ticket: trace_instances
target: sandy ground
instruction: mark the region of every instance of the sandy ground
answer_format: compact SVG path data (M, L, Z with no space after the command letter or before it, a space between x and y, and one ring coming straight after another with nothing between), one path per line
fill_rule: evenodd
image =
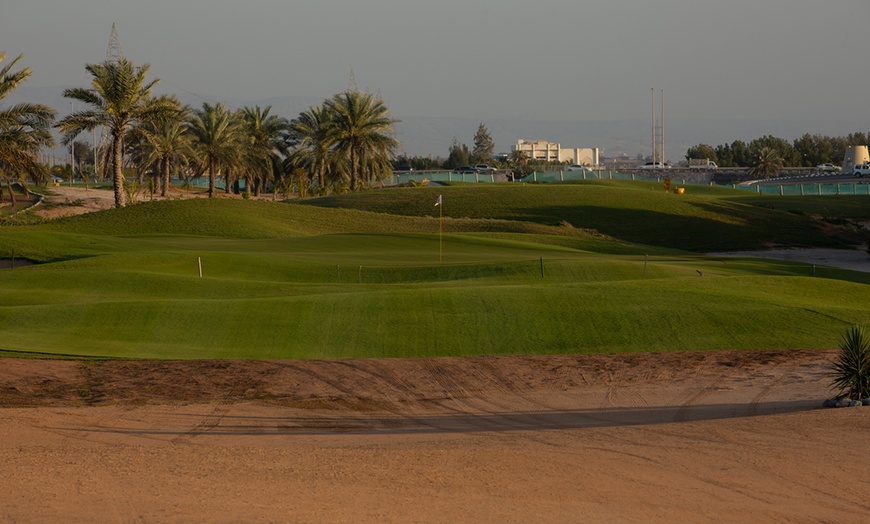
M44 218L51 219L88 213L108 209L114 206L114 194L112 190L98 189L86 189L78 187L72 187L65 185L48 187L44 199L44 204L36 206L34 210L35 214Z
M44 218L51 219L88 213L108 209L114 207L114 191L103 189L88 189L78 186L72 186L62 185L49 187L44 196L45 204L34 207L34 213ZM189 198L205 198L205 194L201 192L191 192L172 187L166 198L172 199ZM151 196L140 191L136 197L138 202L165 199L157 194ZM220 192L217 197L224 198L241 198L240 195L225 194ZM272 199L273 195L269 194L250 198Z
M705 352L660 354L316 361L90 362L0 359L0 522L867 522L870 518L867 441L870 408L820 409L822 400L831 396L827 372L835 355L832 351Z
M870 272L870 255L864 245L858 249L850 250L823 248L795 249L771 249L767 250L719 253L710 253L709 256L730 257L751 257L807 263L819 266L827 266L866 272Z

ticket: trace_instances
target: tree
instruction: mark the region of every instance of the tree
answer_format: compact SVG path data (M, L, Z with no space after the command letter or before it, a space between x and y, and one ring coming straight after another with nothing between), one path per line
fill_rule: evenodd
M350 173L350 191L357 191L360 177L369 182L391 173L390 160L399 143L393 136L392 126L399 121L389 118L389 110L380 98L358 91L348 91L335 96L326 103L331 118L327 129L327 141L333 153L345 159Z
M152 97L152 89L160 80L144 81L151 65L135 67L131 61L122 59L116 62L107 61L101 64L87 64L86 69L93 77L91 89L75 88L63 90L64 96L84 103L91 108L75 112L62 119L57 125L64 135L63 144L69 144L81 132L90 131L99 126L107 128L111 137L109 154L111 159L115 200L116 207L123 207L127 202L127 195L124 188L126 180L123 173L123 143L137 126L174 110L172 99L168 97Z
M81 141L74 141L72 144L73 151L78 170L81 172L84 164L93 163L93 154L94 152L89 143Z
M332 119L328 105L324 104L317 107L310 107L296 118L291 121L286 141L293 147L284 163L284 172L299 180L297 169L302 169L307 175L310 180L317 180L318 191L322 194L326 191L326 174L332 160L330 149L329 125Z
M514 149L509 156L508 161L513 167L513 179L523 178L521 177L528 175L531 170L529 166L529 156L525 151L518 149Z
M171 173L173 165L186 165L196 155L193 146L192 137L187 121L190 116L190 108L186 106L182 107L180 101L175 99L176 110L165 114L139 127L134 135L141 162L145 165L154 167L159 174L161 196L166 197L171 183Z
M45 167L38 162L37 156L43 147L55 145L51 133L51 124L56 114L55 110L47 106L39 104L21 103L8 108L0 108L0 176L6 184L13 207L15 209L15 198L12 187L14 182L18 182L27 192L26 179L30 177L38 182L45 179ZM24 55L20 55L0 70L0 101L15 89L33 73L26 67L15 72L10 71ZM5 53L0 51L0 63L5 59Z
M290 123L284 118L269 114L272 106L267 106L263 109L256 105L254 108L244 108L243 117L248 145L245 151L249 160L246 164L249 168L249 181L253 187L253 194L258 194L261 186L270 181L276 181L283 173L282 160L289 152L285 136L290 128Z
M699 144L688 149L685 157L687 161L693 159L707 159L714 162L719 162L717 151L712 147L706 144Z
M472 157L473 163L490 163L494 150L494 143L488 130L481 121L478 129L474 137L474 147L472 153Z
M450 168L454 168L462 166L466 166L470 164L470 153L467 145L459 142L458 138L454 137L450 147L448 157L445 163L445 167Z
M732 157L732 166L743 167L748 167L751 162L751 157L748 146L742 140L737 140L732 143L730 148Z
M833 154L834 150L832 141L829 137L817 134L813 135L806 133L799 138L794 140L793 146L801 160L801 165L805 167L810 167L825 163L830 163L834 162Z
M205 102L200 110L194 111L188 123L190 129L194 137L193 146L201 171L206 172L209 178L208 196L213 198L215 190L215 177L223 170L226 174L240 156L240 152L243 141L242 127L243 123L236 114L228 110L224 104L220 103L213 105Z
M759 176L763 178L769 178L777 176L783 168L783 162L777 151L769 147L765 146L760 149L756 155L755 164L753 168L750 172L752 176Z
M749 145L750 156L754 159L758 159L761 149L766 147L774 151L779 158L782 166L797 166L801 165L801 160L799 155L791 143L783 139L769 135L753 140Z

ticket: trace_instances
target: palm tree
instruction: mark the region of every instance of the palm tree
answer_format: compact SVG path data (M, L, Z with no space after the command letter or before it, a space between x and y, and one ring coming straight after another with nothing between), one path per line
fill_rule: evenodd
M529 158L527 153L525 151L518 149L512 151L509 158L509 162L518 166L522 166L526 164Z
M267 106L262 110L258 105L253 108L244 107L243 116L248 142L247 152L251 158L251 164L253 176L249 176L253 191L255 195L259 194L259 189L265 182L277 180L282 172L282 157L288 154L288 148L285 136L290 128L290 123L284 118L269 114L272 106Z
M204 102L201 110L195 110L188 124L194 137L193 147L196 152L201 168L209 175L209 197L213 197L215 190L215 177L223 170L228 176L229 170L240 157L241 147L243 143L242 122L236 113L229 111L223 103L212 105Z
M306 169L311 179L317 179L318 190L322 194L325 190L325 175L330 161L329 124L332 118L327 105L310 108L291 121L288 136L288 140L295 145L293 149L285 162L285 171L294 172L298 168Z
M347 159L350 175L350 191L357 190L360 176L373 177L383 176L384 170L388 169L390 156L399 145L397 140L391 136L393 132L392 125L399 122L389 117L389 111L381 99L370 94L357 91L348 91L337 95L326 102L331 118L328 130L328 141L333 152Z
M161 196L166 197L171 181L171 173L173 165L177 164L186 165L195 154L192 144L192 138L187 125L190 109L186 106L182 107L179 100L172 98L177 110L138 127L134 135L135 147L143 165L155 167L159 174Z
M44 146L54 146L54 141L51 132L51 124L56 114L55 110L47 106L39 104L21 103L8 108L0 108L0 175L6 183L14 211L15 199L12 188L13 182L17 182L27 191L26 180L28 176L38 182L45 179L45 167L37 161L36 156ZM0 70L0 101L15 89L33 72L27 67L15 72L9 72L24 55L20 55ZM5 53L0 51L0 61L5 60Z
M149 63L136 68L130 60L122 59L116 62L107 61L101 64L87 64L86 69L93 77L91 89L75 88L64 90L63 96L85 103L91 109L75 112L62 119L56 126L64 133L63 143L70 144L81 131L90 131L99 126L105 126L111 135L109 154L112 160L115 207L123 207L127 202L123 169L123 143L134 128L141 124L176 110L170 97L152 97L152 89L159 79L145 83L145 77L150 67Z
M754 176L759 176L763 178L770 178L779 174L783 167L783 160L774 149L767 146L760 148L757 154L754 168L749 172Z

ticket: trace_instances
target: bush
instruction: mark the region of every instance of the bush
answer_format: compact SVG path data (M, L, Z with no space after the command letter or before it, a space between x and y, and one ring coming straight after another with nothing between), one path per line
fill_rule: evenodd
M870 341L865 335L863 327L854 325L842 338L840 346L841 351L834 365L832 387L840 390L840 395L848 398L857 400L870 397Z

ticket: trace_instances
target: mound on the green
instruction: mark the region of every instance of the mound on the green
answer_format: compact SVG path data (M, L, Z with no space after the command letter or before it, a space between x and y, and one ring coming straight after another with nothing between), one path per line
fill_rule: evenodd
M5 228L0 236L0 257L9 252L44 263L0 272L0 350L40 354L159 359L415 357L497 354L536 354L727 349L832 347L845 326L870 322L867 274L810 266L795 263L704 257L698 249L736 250L762 246L771 238L792 238L794 245L844 245L861 237L846 229L825 235L809 213L791 213L738 201L746 195L708 189L709 195L672 195L640 183L390 189L293 203L213 199L148 203L29 227ZM440 223L433 203L443 193L444 219ZM645 226L645 237L631 228Z

